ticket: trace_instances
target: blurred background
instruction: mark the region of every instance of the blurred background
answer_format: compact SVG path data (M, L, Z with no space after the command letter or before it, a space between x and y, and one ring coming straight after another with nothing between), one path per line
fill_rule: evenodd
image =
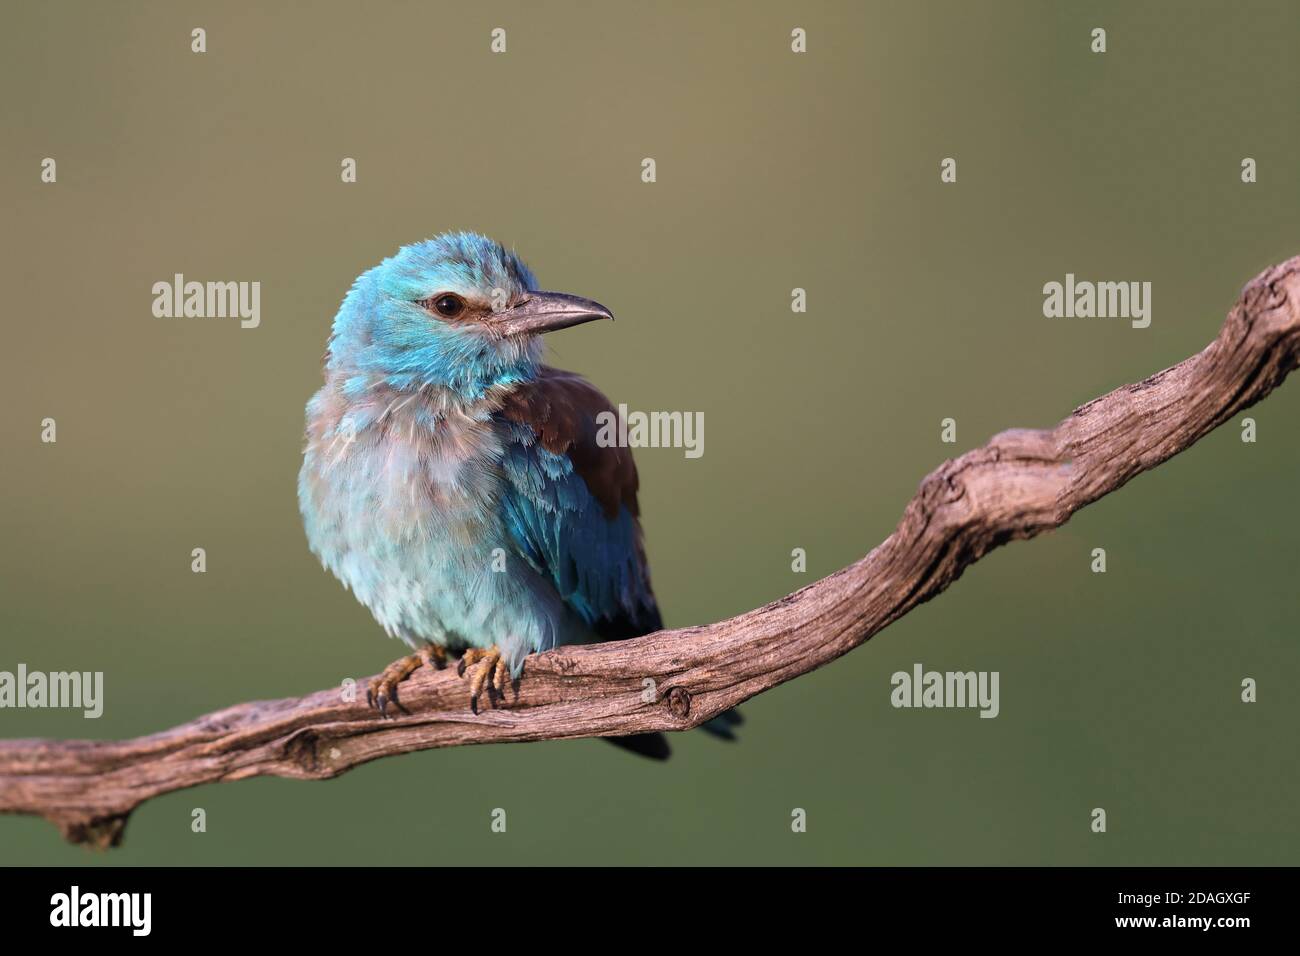
M1086 400L1184 359L1212 340L1242 285L1264 268L1300 252L1295 8L1290 3L953 3L80 3L8 5L0 41L4 136L0 141L0 268L7 300L0 360L0 670L104 670L106 710L97 722L70 711L0 710L0 736L119 738L149 733L239 701L300 694L377 672L402 650L308 552L295 503L305 401L321 383L320 359L333 315L354 277L404 244L454 227L479 230L519 250L546 286L606 302L621 321L552 336L550 361L581 372L631 409L703 411L705 456L641 449L642 507L656 589L669 626L707 623L763 604L855 560L889 534L925 473L1009 426L1049 427ZM741 743L678 734L671 763L653 766L595 741L462 748L387 758L327 783L261 779L172 793L135 811L122 848L105 855L66 845L43 819L0 816L0 859L7 863L166 864L1293 864L1300 861L1296 609L1299 383L1254 409L1259 441L1245 445L1236 422L1040 539L995 551L944 593L845 658L748 702ZM1002 714L891 708L890 675L920 662L929 670L999 670ZM1078 278L1152 282L1153 323L1042 317L1043 283ZM261 282L261 323L152 317L153 282L187 279ZM1240 182L1242 157L1257 159L1258 184ZM1258 703L1239 702L1244 677L1259 681ZM488 52L492 28L507 30L507 53ZM792 288L807 289L808 313L791 314ZM1092 808L1107 809L1108 833L1090 832ZM958 182L940 183L942 158L957 159ZM1107 549L1108 573L1089 572L1094 547ZM57 159L57 184L40 182L42 158ZM358 182L340 182L342 158L357 159ZM40 443L44 417L57 419L57 444ZM508 833L490 832L492 809L508 811ZM207 30L207 53L190 52L192 28ZM657 160L657 183L640 182L642 158ZM807 54L790 52L793 28L807 30ZM939 441L945 417L957 419L957 444ZM194 547L207 549L207 573L190 572ZM1096 26L1107 29L1107 53L1089 52ZM207 811L207 833L190 832L193 808ZM807 833L791 833L792 809L807 811ZM807 573L791 571L793 548L807 550Z

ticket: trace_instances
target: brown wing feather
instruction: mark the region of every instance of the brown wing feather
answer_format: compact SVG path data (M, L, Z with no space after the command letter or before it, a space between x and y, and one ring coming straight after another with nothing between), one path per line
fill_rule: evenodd
M597 443L597 416L603 412L616 413L609 400L594 386L579 375L543 365L536 381L513 391L500 411L508 420L530 426L537 434L543 447L555 454L566 454L609 520L616 517L622 505L635 517L639 515L637 496L639 481L631 449L615 446L603 446Z

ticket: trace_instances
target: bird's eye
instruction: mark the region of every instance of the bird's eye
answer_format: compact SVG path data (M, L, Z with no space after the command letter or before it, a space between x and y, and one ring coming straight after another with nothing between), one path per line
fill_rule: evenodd
M430 307L440 315L446 318L456 318L466 309L466 302L456 294L444 293L422 303L426 308Z

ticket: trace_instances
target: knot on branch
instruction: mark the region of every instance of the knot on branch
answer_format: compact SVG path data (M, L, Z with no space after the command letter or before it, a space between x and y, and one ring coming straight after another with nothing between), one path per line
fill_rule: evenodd
M666 695L666 700L670 713L679 720L685 720L689 717L691 705L691 694L682 686L673 686Z
M284 757L305 772L311 774L317 773L320 769L318 745L319 738L317 733L310 728L306 728L295 732L284 741L283 750Z
M129 818L129 812L118 814L76 818L56 816L53 820L68 843L87 845L95 849L103 850L119 846L123 838L125 828Z

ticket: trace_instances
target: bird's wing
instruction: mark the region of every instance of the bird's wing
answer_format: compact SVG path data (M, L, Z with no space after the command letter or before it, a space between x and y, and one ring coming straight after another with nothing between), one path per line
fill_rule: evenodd
M663 627L649 578L638 514L636 469L630 449L597 443L600 412L615 414L606 396L579 375L543 366L536 381L515 389L497 415L508 435L502 464L509 482L503 502L507 523L522 557L552 582L567 605L603 639L616 639L648 633Z

